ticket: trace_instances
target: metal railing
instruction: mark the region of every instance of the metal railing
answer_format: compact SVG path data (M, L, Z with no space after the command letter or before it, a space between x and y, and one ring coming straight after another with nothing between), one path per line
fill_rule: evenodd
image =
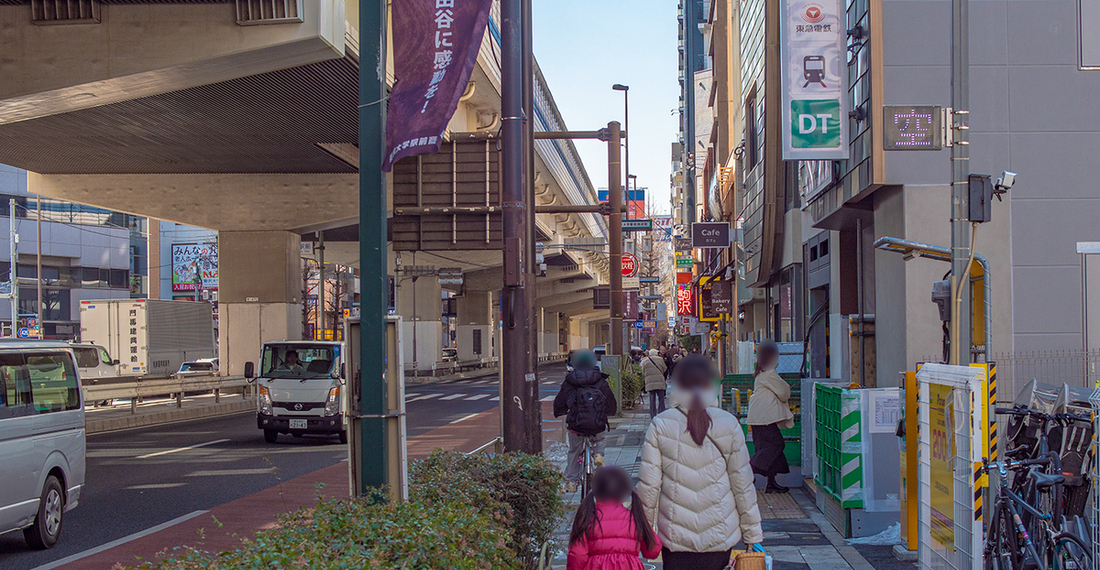
M503 438L499 436L488 442L469 452L465 452L467 456L470 456L490 453L495 454L499 454L503 452Z
M1100 350L1067 350L1063 351L1046 351L999 353L992 360L997 364L998 388L998 401L1012 401L1028 382L1035 379L1042 383L1055 385L1066 384L1072 387L1095 388L1100 380Z
M131 399L131 414L135 413L139 399L175 395L177 408L182 407L184 394L190 392L212 392L215 396L215 402L220 402L222 390L239 388L243 399L247 399L250 392L250 383L242 376L215 376L211 375L179 378L161 378L136 380L129 382L116 382L97 384L85 384L83 388L84 402L96 402L119 399Z

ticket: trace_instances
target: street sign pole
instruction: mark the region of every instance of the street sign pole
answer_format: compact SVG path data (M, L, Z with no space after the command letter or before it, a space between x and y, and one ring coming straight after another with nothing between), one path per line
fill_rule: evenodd
M361 321L363 330L387 331L388 293L387 248L387 209L386 176L382 169L385 143L386 51L387 2L380 0L367 0L360 4L359 30L361 35L359 77L359 149L360 169L359 180ZM348 383L359 382L359 397L350 428L356 448L351 454L353 482L361 495L369 488L381 488L398 482L388 481L387 458L393 444L388 426L386 363L387 345L385 334L362 334L360 345L361 372L358 378L349 370Z
M621 173L620 126L618 122L612 121L607 125L611 135L608 144L608 163L609 197L611 212L609 217L610 281L610 346L607 353L616 357L623 354L623 302L622 271L622 209L623 197L621 184L622 180ZM621 404L621 386L616 382L615 389L616 401Z
M17 251L18 235L16 231L16 203L14 198L9 200L9 234L10 256L9 281L11 285L11 289L10 296L12 321L11 330L11 337L15 338L18 327L18 316L19 294L17 272Z

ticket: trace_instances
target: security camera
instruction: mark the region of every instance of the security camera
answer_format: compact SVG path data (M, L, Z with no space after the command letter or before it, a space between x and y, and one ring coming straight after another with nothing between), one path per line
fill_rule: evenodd
M995 189L1002 193L1007 192L1014 184L1017 173L1005 170L1007 171L1003 171L1002 176L998 178L995 184Z

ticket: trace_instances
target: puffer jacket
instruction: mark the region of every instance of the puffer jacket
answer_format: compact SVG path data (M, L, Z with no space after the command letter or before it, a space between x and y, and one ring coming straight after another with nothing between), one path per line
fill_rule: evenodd
M659 537L652 548L647 548L637 538L635 523L630 511L620 504L609 502L596 502L596 519L598 523L593 526L590 533L568 547L567 570L644 570L643 566L638 558L639 552L648 559L654 559L660 554L662 546Z
M605 430L608 422L607 418L616 414L617 410L617 405L614 394L606 380L608 375L594 369L592 370L574 370L568 373L560 388L559 392L554 399L553 408L554 417L567 416L567 428L573 431L587 435L594 435ZM594 431L583 429L572 424L572 420L568 415L572 394L583 386L595 386L604 394L605 410L596 412L599 416L595 422L600 425L601 429Z
M656 520L659 535L665 547L676 552L717 552L731 549L741 538L748 544L760 544L763 538L755 487L743 430L734 415L717 408L707 408L712 424L702 446L695 444L687 430L686 410L676 407L657 415L647 433L643 450L637 491L643 502L649 520Z
M753 392L749 400L749 407L747 417L747 425L768 425L778 423L781 429L788 429L794 427L793 415L788 404L791 393L790 385L773 369L763 371L755 377Z
M641 361L641 367L645 380L645 391L666 390L667 386L666 374L667 366L664 361L660 356L651 356L647 355Z

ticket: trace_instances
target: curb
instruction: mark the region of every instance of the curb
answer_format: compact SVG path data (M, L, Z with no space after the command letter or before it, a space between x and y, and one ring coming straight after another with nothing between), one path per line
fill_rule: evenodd
M139 427L171 423L209 417L237 414L255 409L255 402L250 399L241 401L217 404L199 407L179 409L168 411L144 414L130 415L86 422L86 434L93 434Z

